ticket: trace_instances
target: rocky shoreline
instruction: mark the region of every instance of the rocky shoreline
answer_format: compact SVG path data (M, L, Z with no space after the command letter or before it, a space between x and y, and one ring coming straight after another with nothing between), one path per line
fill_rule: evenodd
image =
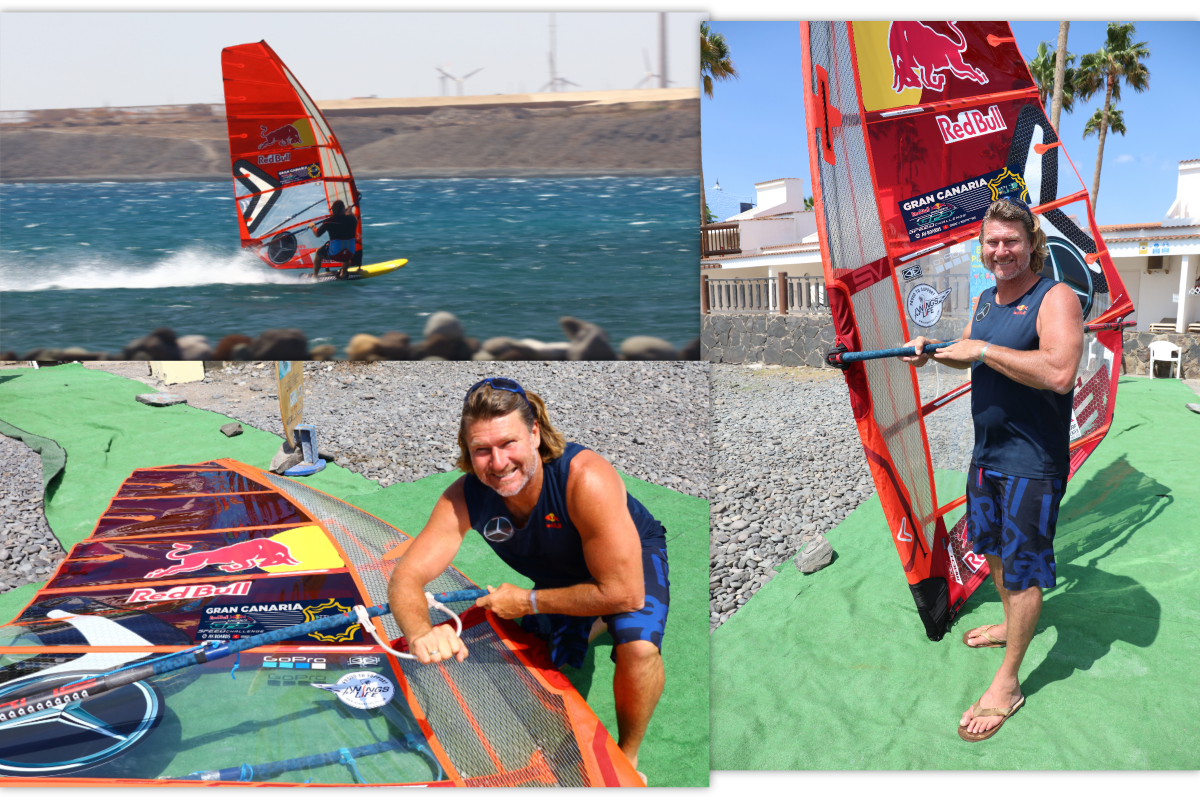
M698 337L680 348L658 337L632 336L614 348L604 327L569 316L558 320L569 341L555 342L497 336L482 342L466 335L461 322L450 312L440 311L428 317L422 342L413 342L407 333L391 331L378 336L361 332L350 339L342 357L354 361L511 361L534 360L559 361L643 361L700 360L700 341ZM119 352L90 351L83 347L36 348L19 357L14 351L0 352L0 361L33 361L214 360L218 361L281 360L323 361L339 358L338 348L326 343L309 349L307 335L300 329L270 329L253 338L242 334L229 334L214 345L203 335L178 335L171 328L162 328L129 343Z
M710 628L714 630L726 621L781 569L796 568L786 563L818 536L828 532L875 492L851 412L848 391L839 373L831 370L713 364L712 369L712 421L710 431Z

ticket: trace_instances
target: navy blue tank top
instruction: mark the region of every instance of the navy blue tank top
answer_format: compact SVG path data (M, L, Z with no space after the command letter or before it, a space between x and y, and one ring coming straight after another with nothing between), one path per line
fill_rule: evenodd
M1062 395L1047 389L1039 390L1019 383L980 362L972 362L972 410L975 434L974 460L977 465L1009 475L1037 479L1064 478L1069 474L1069 440L1073 392ZM1039 281L1018 299L1007 305L997 304L995 287L988 288L981 294L971 326L970 338L1017 350L1036 350L1039 346L1036 322L1042 300L1056 282L1041 275Z
M503 518L514 532L511 538L500 541L484 536L486 542L507 565L534 582L534 588L554 588L575 585L593 579L585 561L580 534L570 520L566 499L570 461L586 447L568 442L561 457L543 465L543 482L540 496L524 528L516 528L502 497L470 473L464 480L464 494L472 528L483 535L486 530L490 535L497 526L487 524L497 518ZM665 548L665 529L637 499L627 493L627 507L644 547Z

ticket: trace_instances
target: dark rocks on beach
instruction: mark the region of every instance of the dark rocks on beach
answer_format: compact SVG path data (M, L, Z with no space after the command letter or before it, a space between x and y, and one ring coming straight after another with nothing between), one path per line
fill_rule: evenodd
M160 328L148 335L132 342L123 349L123 358L127 360L157 360L168 361L181 360L182 356L174 331L168 328Z
M568 351L568 359L574 361L589 361L616 360L616 354L611 347L607 332L598 325L571 317L563 317L558 321L570 340Z
M221 426L220 431L227 437L231 437L239 435L243 433L243 428L239 423L233 422Z
M670 342L652 336L627 337L615 351L607 331L601 326L573 317L561 317L559 322L567 336L567 342L544 342L532 339L490 338L482 343L476 338L468 337L460 320L450 312L438 311L426 322L423 341L412 343L408 334L393 331L377 336L363 332L352 337L345 350L345 359L355 361L409 361L432 360L455 361L510 361L533 360L566 361L605 361L700 360L700 338L695 339L678 351ZM82 348L40 348L27 352L21 360L46 362L108 360L197 360L220 361L290 360L333 360L337 355L337 346L326 342L309 350L305 333L298 329L267 329L256 338L241 334L225 335L213 349L207 337L195 334L178 337L165 327L131 343L119 353L90 352ZM7 360L17 360L15 353L7 353Z

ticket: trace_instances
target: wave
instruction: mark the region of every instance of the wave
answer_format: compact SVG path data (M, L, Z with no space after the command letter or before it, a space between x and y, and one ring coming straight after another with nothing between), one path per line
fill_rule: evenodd
M56 290L123 289L146 289L224 284L243 285L300 284L305 270L274 270L264 264L250 252L244 251L232 255L227 252L214 253L201 248L190 248L163 257L147 265L132 265L113 258L77 257L73 262L53 264L39 269L20 268L9 264L0 270L0 291L25 292Z

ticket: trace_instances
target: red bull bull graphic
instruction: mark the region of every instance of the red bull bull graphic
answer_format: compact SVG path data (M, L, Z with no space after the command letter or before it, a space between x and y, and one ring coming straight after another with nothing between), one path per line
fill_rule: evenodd
M941 33L925 22L893 21L889 29L888 43L893 69L893 91L898 93L909 88L926 88L937 91L945 90L946 79L942 72L948 71L956 77L984 85L990 81L983 71L964 61L963 56L967 49L966 39L953 21L945 23L955 32L957 40Z
M286 124L269 132L266 125L260 125L262 142L257 146L259 150L271 147L295 146L303 143L300 133L293 124Z
M215 565L219 570L229 573L271 566L297 566L302 563L293 557L287 545L271 539L255 539L234 543L217 549L191 552L193 545L177 542L165 556L180 563L170 567L154 570L146 574L144 578L153 579L188 572L198 571Z

